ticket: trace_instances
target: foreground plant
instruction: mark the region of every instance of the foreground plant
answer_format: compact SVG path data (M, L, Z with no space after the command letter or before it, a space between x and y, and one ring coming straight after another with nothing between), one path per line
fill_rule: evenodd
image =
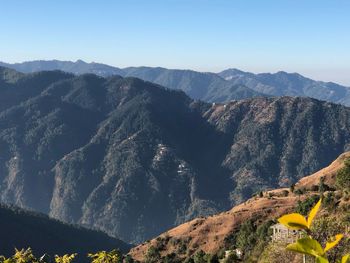
M0 263L36 263L38 262L37 258L33 255L31 248L26 248L28 249L20 249L22 250L15 249L15 254L11 257L7 258L3 256L0 256Z
M0 255L0 263L44 263L48 260L42 258L38 259L33 255L31 248L26 249L15 250L15 254L11 257L7 258ZM119 263L122 261L122 257L118 250L113 250L108 252L104 251L100 251L96 253L86 255L91 259L91 263ZM72 263L79 254L75 253L73 254L66 254L62 256L55 255L54 262L57 263ZM48 262L52 262L50 259Z
M109 252L103 251L98 252L94 254L88 254L88 257L92 259L91 263L118 263L121 261L121 257L118 251L117 250L113 250Z
M317 263L329 263L326 253L333 248L340 242L343 237L343 234L338 234L334 236L331 240L327 241L324 249L319 242L312 237L312 232L311 227L313 220L320 208L322 202L321 198L311 210L307 218L302 215L298 213L287 214L283 216L278 219L279 223L283 224L288 228L294 230L301 230L306 233L306 237L298 239L296 243L290 244L286 247L287 250L315 257ZM350 262L350 254L345 254L341 259L340 263L346 263Z
M62 256L55 255L55 262L58 263L71 263L77 255L76 253L72 254L66 254Z

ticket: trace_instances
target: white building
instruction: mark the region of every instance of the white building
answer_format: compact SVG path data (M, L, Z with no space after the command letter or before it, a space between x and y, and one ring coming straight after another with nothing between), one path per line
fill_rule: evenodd
M291 230L279 223L278 224L272 225L271 228L273 230L272 239L274 241L278 241L288 243L294 243L299 238L301 238L301 232L296 230Z

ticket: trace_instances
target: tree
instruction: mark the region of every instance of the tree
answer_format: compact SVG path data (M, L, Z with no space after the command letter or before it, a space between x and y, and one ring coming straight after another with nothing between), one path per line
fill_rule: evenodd
M217 254L210 254L212 255L207 255L207 263L217 263L221 262L219 260L219 258Z
M293 183L290 187L290 192L293 193L295 189L295 184Z
M336 178L336 186L341 189L344 190L350 190L350 158L347 158L344 162L344 167L338 171Z
M150 246L148 250L146 255L146 259L145 262L147 263L151 263L155 262L153 263L159 262L159 261L161 257L159 250L155 247L154 246Z
M232 252L230 253L229 254L226 258L223 258L225 259L221 262L226 263L232 263L239 262L239 260L236 254L237 253Z
M254 226L252 221L250 219L242 224L236 238L236 243L237 247L242 249L243 250L249 250L254 246L255 242L255 226Z
M321 177L319 182L319 186L318 189L320 194L323 194L326 190L325 177Z
M201 250L200 250L196 252L193 258L194 259L194 263L207 263L206 256L205 252Z

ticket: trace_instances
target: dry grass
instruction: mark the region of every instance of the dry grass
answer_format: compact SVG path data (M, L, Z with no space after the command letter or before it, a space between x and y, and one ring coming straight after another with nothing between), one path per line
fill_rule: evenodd
M130 253L134 259L142 260L148 249L151 245L156 246L160 239L170 241L163 243L165 246L161 253L165 255L173 252L177 254L179 242L170 242L173 240L186 242L186 245L191 254L195 251L201 249L207 253L213 253L217 252L218 248L223 247L225 239L229 234L237 230L243 222L251 219L258 222L262 222L271 219L275 219L284 214L294 210L298 200L303 199L310 195L315 193L309 192L303 195L296 195L290 192L288 188L283 188L264 192L262 197L254 197L226 212L205 218L198 218L178 226L164 233L159 237L150 241L133 248ZM343 167L343 159L350 156L350 151L343 154L329 166L315 173L300 180L296 185L295 189L302 188L310 190L313 185L318 185L321 177L325 176L325 183L329 185L334 185L336 171Z

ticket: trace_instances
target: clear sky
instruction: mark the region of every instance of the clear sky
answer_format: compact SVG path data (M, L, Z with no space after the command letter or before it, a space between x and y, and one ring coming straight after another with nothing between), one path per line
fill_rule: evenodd
M290 72L298 72L315 79L338 82L350 86L350 0L93 0L0 0L0 61L17 62L40 59L82 60L105 63L120 67L133 66L161 66L171 68L186 68L203 71L218 71L231 67L254 72L272 72L283 70Z

